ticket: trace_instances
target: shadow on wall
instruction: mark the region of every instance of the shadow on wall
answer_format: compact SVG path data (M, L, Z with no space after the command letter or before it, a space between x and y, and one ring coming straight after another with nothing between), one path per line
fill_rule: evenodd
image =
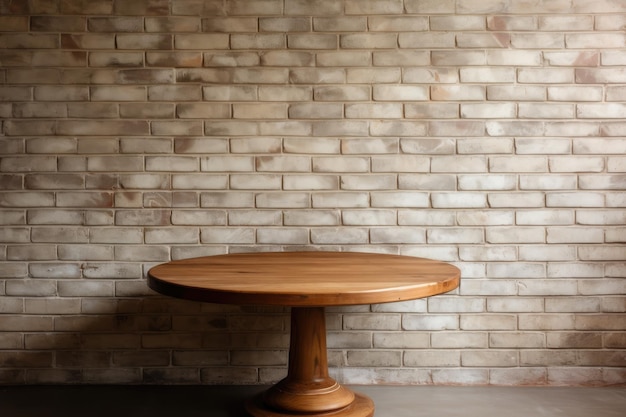
M54 332L30 332L25 335L26 350L18 351L7 357L0 369L4 385L36 384L254 384L275 382L286 375L289 341L289 316L287 308L272 308L242 307L202 303L156 296L148 297L119 299L82 299L82 315L54 315Z

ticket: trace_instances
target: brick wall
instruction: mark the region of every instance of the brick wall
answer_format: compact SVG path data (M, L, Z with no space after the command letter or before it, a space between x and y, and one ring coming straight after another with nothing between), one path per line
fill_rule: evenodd
M451 294L402 303L328 310L330 359L333 376L346 383L605 385L626 382L626 121L626 2L609 0L67 0L0 0L0 224L0 384L70 383L268 383L285 375L288 316L285 310L199 304L157 296L145 287L145 270L170 259L243 251L316 249L374 251L435 258L460 266L464 280L460 289Z

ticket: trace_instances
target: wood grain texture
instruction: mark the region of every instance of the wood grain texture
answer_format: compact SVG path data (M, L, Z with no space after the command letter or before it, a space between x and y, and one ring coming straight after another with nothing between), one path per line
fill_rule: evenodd
M153 268L148 272L148 286L165 295L206 302L245 305L320 306L331 306L394 302L420 298L447 292L459 286L460 272L458 268L442 262L428 259L396 255L352 252L264 252L221 255L173 261Z

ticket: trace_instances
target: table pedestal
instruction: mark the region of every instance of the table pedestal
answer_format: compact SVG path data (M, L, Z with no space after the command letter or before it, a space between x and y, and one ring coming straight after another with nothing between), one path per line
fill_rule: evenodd
M291 311L291 329L288 371L287 377L262 394L251 400L246 405L247 412L254 417L291 417L295 416L318 417L372 417L374 413L374 403L370 398L353 392L329 377L327 357L325 315L323 307L293 307Z

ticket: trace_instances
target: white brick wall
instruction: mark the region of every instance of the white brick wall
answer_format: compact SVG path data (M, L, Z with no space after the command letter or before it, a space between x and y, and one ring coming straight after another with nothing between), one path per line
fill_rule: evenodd
M403 303L328 309L331 374L346 383L550 385L606 385L626 382L626 246L626 123L625 3L613 0L534 2L490 0L322 0L210 0L0 1L0 384L83 383L250 384L274 382L286 373L289 319L284 309L197 304L158 296L146 288L144 276L149 267L173 259L242 251L315 249L381 252L430 257L454 263L462 269L463 285L451 294Z

